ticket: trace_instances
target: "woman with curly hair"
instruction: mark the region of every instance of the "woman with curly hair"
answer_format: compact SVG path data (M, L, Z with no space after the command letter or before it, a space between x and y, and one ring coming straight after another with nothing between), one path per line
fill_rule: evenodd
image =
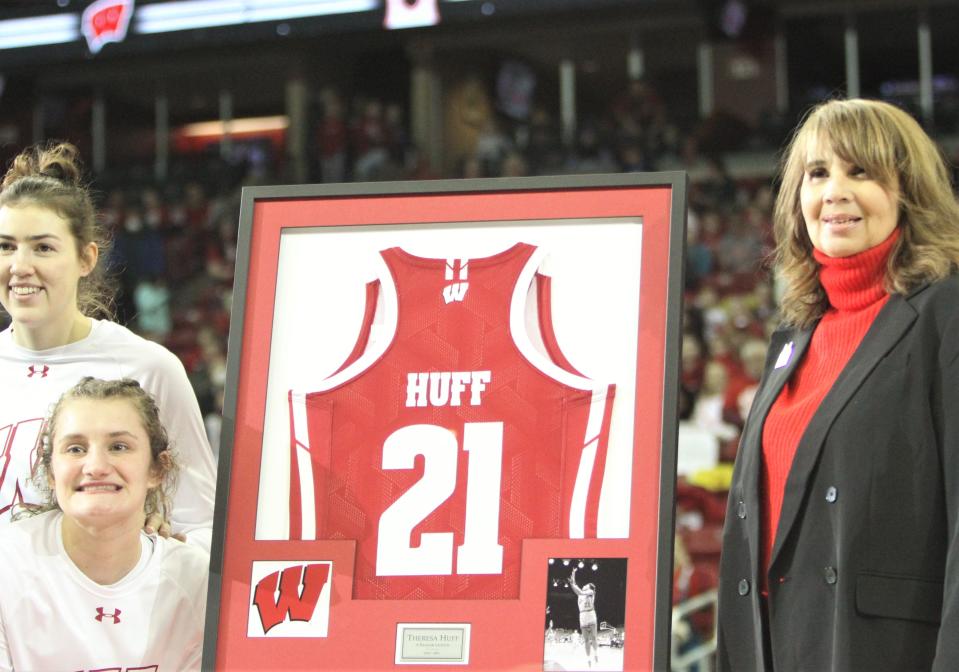
M178 469L154 400L132 379L105 381L87 377L65 393L55 405L44 433L33 479L43 503L25 505L0 532L0 671L121 669L200 670L209 557L197 547L142 531L143 516L157 513L164 517Z
M60 394L84 376L136 379L158 402L163 423L177 443L184 472L166 520L153 516L144 523L162 534L174 533L208 550L212 526L215 465L195 396L181 362L161 345L141 338L112 320L113 290L103 270L111 244L107 233L97 219L89 189L83 181L77 149L67 143L29 148L16 157L0 185L0 303L12 319L10 327L0 333L0 508L0 525L7 522L15 504L38 502L38 494L28 481L34 453L47 410Z
M894 671L959 669L959 494L959 277L959 211L945 164L935 144L906 112L884 102L857 99L828 101L809 112L785 153L774 217L777 271L785 284L780 327L772 337L762 380L743 432L729 496L720 573L718 664L720 670Z

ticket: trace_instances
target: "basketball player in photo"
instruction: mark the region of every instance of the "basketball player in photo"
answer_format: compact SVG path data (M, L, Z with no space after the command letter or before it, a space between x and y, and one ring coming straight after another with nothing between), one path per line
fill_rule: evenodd
M18 506L12 523L0 527L0 672L35 670L200 670L209 560L206 553L193 545L143 531L143 520L155 514L166 516L177 468L156 404L137 382L129 379L106 381L86 377L66 392L54 406L42 438L32 481L44 503Z
M588 583L580 589L575 580L577 568L574 568L569 579L569 586L577 596L577 602L579 611L580 629L583 638L588 664L599 663L598 635L598 622L595 607L596 590L594 583Z

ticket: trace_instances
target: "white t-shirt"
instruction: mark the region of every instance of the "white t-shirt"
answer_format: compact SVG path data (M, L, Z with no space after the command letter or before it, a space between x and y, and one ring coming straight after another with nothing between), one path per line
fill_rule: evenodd
M93 320L91 332L85 339L64 346L40 351L29 350L14 344L11 327L0 333L0 489L0 528L9 521L11 509L18 502L38 503L39 497L29 480L44 419L61 394L85 376L107 379L133 378L154 397L180 466L178 486L173 498L172 522L174 532L185 533L189 541L209 551L212 529L215 482L215 465L196 398L181 362L163 346L142 338L120 325L109 321Z
M209 560L206 553L191 545L141 533L142 552L139 564L117 583L106 586L97 584L81 572L64 551L61 533L62 512L52 511L2 526L0 535L0 672L23 672L109 670L135 669L153 672L200 670Z

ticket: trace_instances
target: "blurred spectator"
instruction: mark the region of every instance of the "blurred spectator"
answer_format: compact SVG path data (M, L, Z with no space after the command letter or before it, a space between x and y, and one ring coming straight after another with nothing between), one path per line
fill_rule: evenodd
M702 386L693 408L691 421L699 427L713 434L719 441L728 441L735 438L738 434L737 428L724 420L723 411L729 376L726 366L719 361L711 360L705 366Z
M697 197L695 205L701 208L723 212L728 211L736 204L736 186L734 181L727 171L724 160L717 155L710 155L706 161L706 173L698 182L698 188L694 191Z
M402 166L396 165L398 173L393 179L425 180L436 179L441 176L435 173L431 160L427 153L422 151L417 147L410 147L406 149L405 164Z
M686 235L687 236L686 261L686 279L685 284L687 290L695 290L699 288L704 280L709 277L714 269L714 256L710 247L702 243L700 236L700 219L694 210L689 210Z
M323 182L330 183L343 182L346 178L346 166L349 136L343 103L338 94L333 89L327 89L321 95L322 112L317 131L317 142L319 154L320 172L320 177Z
M662 114L664 107L661 99L652 86L643 79L631 79L627 84L625 91L615 97L611 106L611 114L618 126L639 129L649 127Z
M761 377L766 357L766 339L751 338L743 343L739 350L739 362L741 366L730 380L727 386L723 414L725 420L741 428L746 418Z
M751 309L756 318L757 322L763 326L763 334L765 334L765 326L766 322L776 317L776 308L772 285L766 278L764 280L757 282L749 296Z
M122 189L116 188L110 190L100 211L100 218L105 228L115 234L122 228L125 211L125 196Z
M517 152L511 151L504 158L502 164L502 177L519 177L526 176L528 173L526 162L522 155Z
M137 284L133 296L136 313L136 321L137 331L144 336L158 342L163 342L170 333L172 326L172 320L170 310L170 293L161 276L148 276Z
M184 188L184 196L182 204L183 214L185 221L185 225L194 233L203 229L208 221L209 206L210 204L204 189L203 185L196 181L189 181Z
M714 572L694 563L687 550L681 536L677 534L674 539L674 563L672 604L677 605L716 586L716 576ZM672 622L672 637L678 641L678 652L682 655L712 638L715 617L712 606L693 612L684 618ZM704 661L695 663L685 669L689 672L704 672L708 669Z
M385 166L389 159L389 152L387 148L387 131L383 113L383 105L378 99L369 99L361 104L361 112L359 116L351 120L352 130L352 140L355 158L353 168L354 180L359 181L368 181L377 177L380 170Z
M478 157L474 155L470 155L463 158L460 163L459 173L458 177L465 178L478 178L487 176L484 170L483 165Z
M386 145L390 161L399 166L406 164L408 152L410 148L410 141L404 117L403 109L398 103L392 102L386 105L384 118Z
M205 262L205 271L207 276L213 280L228 282L233 280L236 255L237 235L236 212L225 211L217 218L213 234L207 239Z
M561 170L563 161L563 152L560 140L558 127L554 120L542 105L538 105L533 107L530 119L526 152L530 165L537 174L555 174Z
M144 211L137 207L126 207L121 214L117 212L122 224L114 234L114 247L111 265L121 272L118 311L121 319L128 321L136 307L135 291L141 279L147 277L161 277L167 273L166 252L161 232L155 227L149 227L145 225ZM151 221L159 225L160 221L151 216Z
M751 287L755 282L754 274L757 270L758 263L762 256L762 244L755 228L751 226L741 214L733 214L726 232L720 237L717 253L718 267L729 276L727 282L735 287L746 288Z
M578 133L577 140L574 153L567 160L567 172L574 173L599 173L618 172L618 167L613 159L611 152L600 143L598 131L594 124L584 124Z
M490 175L497 175L501 173L502 164L509 153L513 153L512 143L502 131L498 122L494 116L490 116L487 120L477 136L474 154L482 167L483 171Z
M702 385L705 366L705 360L702 345L698 337L688 333L683 335L681 350L681 384L682 388L689 391L692 396L689 402L689 410L690 416L695 403L695 399Z
M148 230L157 231L163 231L167 226L167 213L159 193L157 189L153 187L147 187L141 191L141 204L144 222Z
M623 172L642 172L652 170L653 166L644 153L640 144L636 143L629 143L621 148L619 155L620 170Z
M729 316L725 309L720 305L720 296L715 287L707 284L702 287L693 299L693 305L702 314L703 326L703 335L711 352L712 342L720 331L724 330L729 320Z

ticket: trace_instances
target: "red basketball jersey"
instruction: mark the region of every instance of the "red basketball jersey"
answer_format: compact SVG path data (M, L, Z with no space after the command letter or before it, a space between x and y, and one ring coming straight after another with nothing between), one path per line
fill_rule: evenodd
M380 252L390 272L380 280L379 298L384 304L386 338L368 342L377 285L367 288L368 305L361 334L347 363L308 394L290 393L291 447L291 539L349 539L357 541L353 596L358 599L502 599L518 597L521 543L526 538L595 538L614 387L594 383L577 373L557 349L545 296L539 300L539 323L548 357L535 348L525 332L527 296L543 251L521 242L496 256L472 259L425 259L394 247Z

